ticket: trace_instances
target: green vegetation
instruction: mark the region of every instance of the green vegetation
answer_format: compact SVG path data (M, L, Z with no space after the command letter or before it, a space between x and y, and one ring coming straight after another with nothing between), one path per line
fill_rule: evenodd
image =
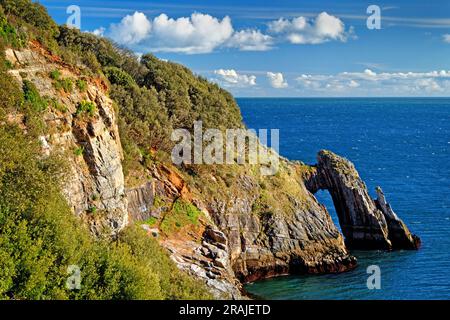
M61 72L60 71L56 69L56 70L51 71L50 74L50 78L54 80L59 80L61 76Z
M51 98L50 100L49 98L49 102L52 109L59 111L63 113L67 112L68 110L66 106L62 104L55 98Z
M83 114L86 114L91 117L94 115L96 110L96 106L94 102L88 101L81 101L78 106L77 108L76 115L79 116Z
M210 298L203 286L180 272L159 245L138 227L131 227L123 232L117 241L94 240L78 218L71 213L69 208L59 191L59 185L54 181L62 181L61 159L53 157L45 159L39 156L39 143L25 135L17 126L1 126L0 131L0 299L187 299ZM68 265L76 265L80 267L82 279L80 290L66 290L67 270Z
M58 80L54 81L54 85L57 90L61 90L65 92L66 93L72 93L74 85L73 84L73 80L69 78L66 78L62 79L56 79Z
M0 7L0 39L1 39L7 44L17 48L17 47L21 47L25 44L25 40L23 35L19 35L16 29L8 22L1 6Z
M157 224L158 221L159 220L154 217L151 217L147 219L143 222L146 224L150 226L153 226Z
M33 110L37 112L41 112L45 110L48 106L48 101L40 96L40 95L36 87L32 82L28 80L24 80L23 83L23 89L25 101L29 103Z
M79 147L75 148L74 153L77 156L82 156L84 152L84 147L80 146L82 147Z
M192 204L181 199L178 199L173 203L172 210L165 215L161 223L160 227L163 232L168 235L187 225L198 225L198 220L202 213Z
M76 84L77 89L81 92L82 92L86 91L87 87L87 83L86 81L81 79L77 79Z
M39 4L39 3L28 0L0 0L1 14L8 17L8 23L15 29L17 41L9 43L14 46L18 45L22 46L26 44L28 40L37 40L51 50L57 50L57 44L55 40L59 33L59 29L58 26L48 14L46 8Z

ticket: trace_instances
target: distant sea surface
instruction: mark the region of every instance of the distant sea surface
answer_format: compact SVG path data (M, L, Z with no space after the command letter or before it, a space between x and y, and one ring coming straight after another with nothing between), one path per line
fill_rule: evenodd
M247 291L267 299L450 299L450 98L426 98L288 99L270 98L258 99L242 98L237 100L248 128L280 129L280 154L288 158L314 164L318 150L328 149L352 161L367 185L370 194L375 197L375 186L381 186L393 209L412 231L422 238L422 248L418 251L352 251L359 263L356 269L347 273L315 276L309 275L288 276L259 281L246 286ZM370 265L378 265L381 270L381 290L369 290L366 285L367 277L366 268ZM331 198L327 192L321 192L316 195L320 202L324 202L338 227L338 222Z

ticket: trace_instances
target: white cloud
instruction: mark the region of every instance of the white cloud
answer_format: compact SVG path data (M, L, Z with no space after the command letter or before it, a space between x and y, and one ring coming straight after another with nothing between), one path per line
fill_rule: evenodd
M387 72L377 73L369 69L367 69L362 72L344 72L333 75L310 75L304 74L296 78L297 83L302 91L315 94L322 94L345 93L349 95L355 94L366 95L372 95L377 92L382 92L388 95L404 95L445 94L450 94L450 71L443 70L439 71L421 72L395 72L391 73Z
M157 52L161 51L168 52L177 52L191 54L212 52L215 48L224 44L232 35L234 31L231 23L231 19L227 16L220 20L207 14L194 13L189 17L182 17L175 19L169 17L165 14L161 14L153 19L148 19L144 13L140 12L136 12L132 15L128 15L123 18L120 23L111 25L106 35L121 45L128 45L140 50Z
M127 45L131 45L136 44L140 42L149 36L152 27L151 23L143 13L139 12L136 12L132 15L128 15L123 18L120 23L116 24L112 24L110 28L109 35L113 40L120 44ZM101 28L97 30L101 30Z
M290 20L281 18L268 24L268 31L273 34L280 35L284 37L290 42L294 44L318 44L329 41L334 40L345 42L350 37L354 37L353 28L350 28L346 31L344 23L338 18L325 12L321 12L314 20L308 21L304 16L297 17Z
M141 12L135 12L134 14L125 16L119 23L113 24L106 31L103 27L93 31L94 34L109 37L119 44L129 46L132 50L159 52L175 52L189 54L209 53L219 48L235 48L242 51L265 51L273 49L274 43L286 41L296 44L317 44L332 40L345 41L352 35L352 28L346 30L343 22L338 18L323 12L318 15L312 20L308 20L304 17L299 17L288 20L282 18L269 23L267 30L270 34L263 33L260 29L251 28L240 30L234 30L230 17L226 16L221 19L208 14L194 13L187 17L171 18L164 13L151 19Z
M164 14L162 14L153 20L153 39L150 40L150 45L157 44L153 47L153 51L179 52L188 53L209 53L229 39L233 33L233 28L231 23L231 19L227 16L220 20L207 14L195 13L188 17L182 17L177 19L173 19Z
M284 80L284 77L282 73L277 73L267 72L267 76L272 87L277 89L284 88L288 87L288 83Z
M349 81L348 86L352 88L356 88L360 86L360 84L354 80L350 80L350 83Z
M232 37L229 39L228 44L229 47L234 47L238 48L243 51L266 51L272 49L273 38L271 36L263 34L261 31L253 29L245 29L247 30L242 30L234 33Z
M450 34L444 34L443 37L443 41L447 43L450 43Z
M254 86L256 85L256 76L252 75L248 75L240 74L233 69L226 70L222 69L214 70L214 74L218 75L220 78L220 82L224 84L226 86L245 87Z
M102 37L103 37L106 30L104 27L99 27L101 28L96 29L93 31L91 33L97 36Z

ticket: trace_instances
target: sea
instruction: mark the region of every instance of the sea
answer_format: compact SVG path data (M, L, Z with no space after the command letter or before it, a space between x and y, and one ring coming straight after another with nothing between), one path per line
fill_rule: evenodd
M283 276L247 284L245 289L260 298L269 299L297 300L324 299L329 300L358 299L450 299L450 98L237 98L246 126L252 129L279 129L280 139L280 154L286 158L312 164L316 163L317 151L327 149L347 158L353 162L367 186L372 197L375 197L375 187L380 185L395 212L422 241L422 248L417 251L351 251L358 260L358 267L352 271L340 274ZM339 224L330 195L326 191L315 194L319 201L325 204L337 227ZM372 270L367 268L374 265L379 267L379 289L366 285L374 283Z

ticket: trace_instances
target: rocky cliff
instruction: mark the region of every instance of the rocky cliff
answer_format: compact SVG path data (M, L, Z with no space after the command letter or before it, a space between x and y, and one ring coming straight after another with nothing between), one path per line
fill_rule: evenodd
M42 95L54 102L52 107L44 114L49 133L41 137L43 155L56 151L65 154L69 168L64 193L74 212L86 221L96 236L115 235L128 223L140 223L151 237L157 238L180 268L202 280L209 286L217 298L242 298L241 286L244 282L291 273L319 273L348 271L356 266L356 259L348 252L348 247L394 249L398 248L417 249L420 243L419 239L411 234L386 201L381 189L377 200L371 199L363 182L350 162L329 152L320 152L316 167L282 159L279 171L275 176L262 177L254 167L247 165L178 167L160 160L145 165L140 174L140 183L126 186L122 165L122 150L117 123L117 114L108 95L108 87L101 78L84 77L77 68L65 64L36 44L29 49L17 50L7 49L6 57L14 67L9 71L21 84L25 79L32 81ZM326 208L312 195L320 189L326 189L331 193L338 215L343 234L338 231ZM57 69L61 78L86 81L86 87L67 92L55 85L55 78L48 75ZM9 116L10 121L20 122L21 114Z
M52 55L36 43L32 43L30 49L16 50L10 49L6 50L6 58L14 67L10 72L21 84L25 80L31 81L36 87L41 95L51 102L52 107L45 113L44 120L49 129L47 134L40 137L44 154L55 152L64 154L69 173L66 177L65 187L63 191L75 214L80 216L88 222L93 233L98 235L105 234L114 235L128 224L127 200L125 193L124 177L122 169L122 150L112 101L108 98L103 84L92 79L86 79L86 87L82 90L74 88L72 92L67 92L55 85L55 80L48 75L57 70L61 78L68 79L74 84L76 80L82 79L79 70L65 64L57 57ZM92 102L95 107L89 116L80 114L80 103ZM10 115L11 121L21 122L22 114Z

